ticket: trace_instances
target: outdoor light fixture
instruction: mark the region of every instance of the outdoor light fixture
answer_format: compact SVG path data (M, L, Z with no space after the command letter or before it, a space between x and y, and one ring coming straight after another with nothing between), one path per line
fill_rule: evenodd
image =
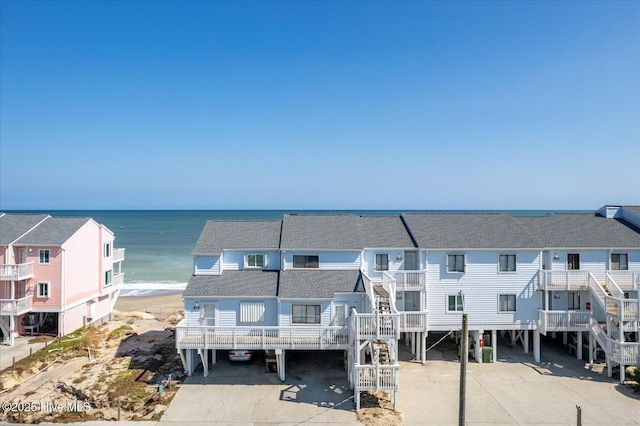
M199 303L197 300L194 305L194 310L199 310L200 306L199 307Z
M397 261L401 261L402 259L402 255L400 254L398 254L396 258Z
M553 257L554 259L555 260L559 260L559 256L556 252L556 255L555 253Z

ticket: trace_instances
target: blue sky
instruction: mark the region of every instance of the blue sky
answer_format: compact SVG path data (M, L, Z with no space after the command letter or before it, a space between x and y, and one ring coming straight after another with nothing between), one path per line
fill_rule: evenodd
M640 2L342 2L4 1L0 5L0 209L564 209L595 209L605 204L640 204Z

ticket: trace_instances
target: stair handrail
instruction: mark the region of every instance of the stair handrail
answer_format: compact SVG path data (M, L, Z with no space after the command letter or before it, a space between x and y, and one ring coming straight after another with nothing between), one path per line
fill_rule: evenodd
M594 295L595 295L602 308L606 309L606 299L608 295L602 286L599 282L590 271L588 274L589 283L589 287Z
M391 312L396 314L399 313L396 307L396 289L397 284L396 279L392 276L386 271L383 271L383 287L387 292L389 296L389 303L391 308Z
M617 298L624 299L624 293L615 281L611 275L607 272L605 272L606 279L606 283L607 287L613 296Z
M372 312L376 312L378 310L376 301L376 297L375 293L373 289L373 284L371 278L363 271L361 271L362 276L366 294L368 297Z
M611 356L612 352L611 344L612 340L606 334L605 330L603 329L595 318L591 317L590 320L590 326L592 334L595 336L597 342L608 356Z

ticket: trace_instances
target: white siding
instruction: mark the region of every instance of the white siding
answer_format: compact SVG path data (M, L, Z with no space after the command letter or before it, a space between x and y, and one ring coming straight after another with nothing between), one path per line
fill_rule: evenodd
M293 255L319 255L319 269L324 270L359 270L361 262L361 251L337 252L308 252L293 251L289 252L286 252L284 257L285 265L285 269L293 269Z
M222 255L223 263L223 270L227 271L232 270L238 270L245 269L245 258L246 254L264 254L266 257L266 264L264 269L276 270L280 268L280 255L278 251L243 250L225 250Z
M220 266L220 256L196 256L194 260L194 274L199 275L220 275L221 271Z
M233 326L277 326L278 310L277 299L271 298L261 300L257 299L220 299L197 298L201 310L204 303L216 303L216 325L228 327ZM265 308L265 318L264 322L251 324L240 323L240 302L264 302ZM194 305L196 298L185 300L185 317L189 324L200 324L200 319L201 315L199 310L194 310Z
M456 294L461 290L465 296L465 311L468 315L470 329L498 329L531 328L537 321L541 293L536 291L539 252L527 251L508 252L496 251L466 251L466 268L464 273L447 273L446 268L446 251L431 251L428 255L429 266L428 279L428 293L429 327L434 330L441 330L461 326L461 313L447 313L447 296ZM516 254L517 267L516 272L498 272L498 264L499 254ZM498 312L498 300L500 294L516 294L516 312Z

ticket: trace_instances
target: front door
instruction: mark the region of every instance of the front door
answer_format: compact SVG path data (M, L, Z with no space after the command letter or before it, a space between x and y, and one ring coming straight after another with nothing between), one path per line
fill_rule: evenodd
M216 308L216 303L204 303L202 309L202 326L216 326L215 320Z
M345 303L334 303L334 326L343 326L347 325L348 311L347 313L348 305Z

